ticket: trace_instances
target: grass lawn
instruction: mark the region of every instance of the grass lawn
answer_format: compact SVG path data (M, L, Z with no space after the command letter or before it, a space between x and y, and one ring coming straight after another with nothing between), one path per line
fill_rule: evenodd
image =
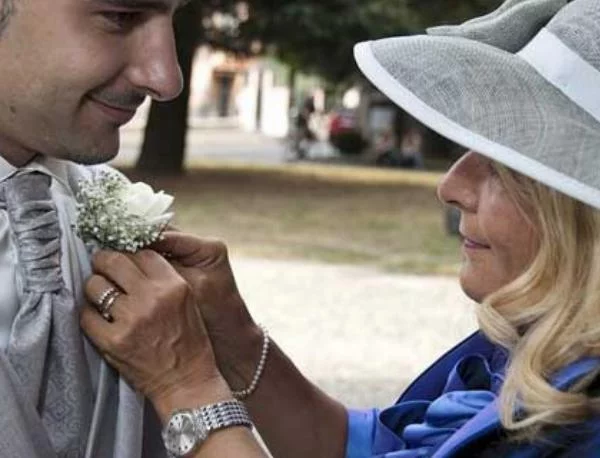
M443 209L435 195L435 186L441 174L395 170L384 170L362 167L293 164L277 166L254 166L208 163L198 163L182 177L146 177L137 175L130 170L123 171L134 180L143 180L176 196L174 225L198 235L221 238L229 244L231 255L281 259L304 259L323 262L364 264L395 272L449 274L456 274L459 261L459 240L445 234L443 226Z

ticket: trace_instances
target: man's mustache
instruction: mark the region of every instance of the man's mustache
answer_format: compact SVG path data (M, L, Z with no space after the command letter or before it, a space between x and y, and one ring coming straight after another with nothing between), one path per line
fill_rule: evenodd
M136 92L129 92L117 93L117 92L105 90L90 94L92 98L108 105L124 109L133 110L137 109L144 101L147 95Z

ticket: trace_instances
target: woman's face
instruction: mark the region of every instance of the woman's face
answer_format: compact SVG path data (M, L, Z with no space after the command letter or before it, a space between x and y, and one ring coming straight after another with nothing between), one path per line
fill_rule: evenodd
M462 249L463 259L460 275L461 285L466 294L479 303L487 296L515 279L524 272L534 257L538 244L538 239L534 228L505 189L490 160L474 152L468 152L447 172L438 188L438 196L442 201L459 209L461 214L460 231L463 241Z

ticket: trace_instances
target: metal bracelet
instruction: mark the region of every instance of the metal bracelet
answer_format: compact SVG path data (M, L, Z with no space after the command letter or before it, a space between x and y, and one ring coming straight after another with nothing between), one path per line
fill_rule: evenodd
M253 427L248 411L244 404L238 400L229 400L206 406L203 406L196 410L197 414L202 421L207 433L224 428L234 426L243 426L251 428Z
M258 385L260 379L264 371L265 366L269 348L270 340L267 328L263 325L259 325L263 335L263 341L260 359L256 370L249 386L242 390L232 392L234 398L239 400L244 399L250 396L256 389Z

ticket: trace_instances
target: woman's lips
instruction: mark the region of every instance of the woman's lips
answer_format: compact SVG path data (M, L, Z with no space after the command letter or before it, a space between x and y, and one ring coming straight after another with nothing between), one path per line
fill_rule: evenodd
M468 249L488 249L491 247L490 246L479 242L464 236L463 237L463 246Z

